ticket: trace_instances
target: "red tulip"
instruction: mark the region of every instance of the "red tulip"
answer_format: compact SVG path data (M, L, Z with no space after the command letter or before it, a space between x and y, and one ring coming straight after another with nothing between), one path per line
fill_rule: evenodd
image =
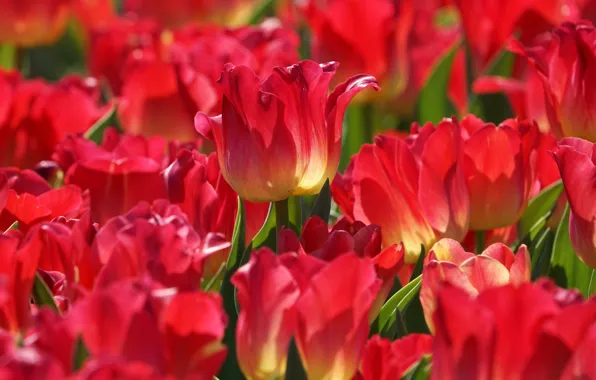
M0 15L0 44L13 44L26 47L41 45L47 45L54 42L60 37L64 30L71 10L71 0L52 0L41 2L34 0L19 1L9 0L1 0L0 5L2 12Z
M362 356L360 375L363 380L388 380L401 378L408 369L419 360L423 355L432 353L432 337L428 335L416 334L411 334L392 342L387 339L381 338L377 335L373 336L367 343Z
M278 252L285 252L295 251L301 254L308 254L326 261L330 261L344 254L355 253L360 257L371 257L378 277L383 283L371 310L371 320L374 320L385 301L393 286L395 278L399 275L400 281L405 284L409 279L411 271L404 270L404 249L402 244L394 244L383 250L380 245L382 240L380 228L375 225L366 225L360 222L351 223L344 219L335 224L331 231L323 220L316 216L312 216L305 223L299 240L292 230L283 228L279 235Z
M29 244L25 243L21 250L19 247L19 239L5 234L0 235L0 295L0 327L15 333L21 330L25 331L31 325L31 314L29 309L31 292L38 263L41 251L35 249L31 250Z
M72 76L66 77L51 86L40 80L23 81L18 73L11 72L6 73L0 70L0 91L4 103L0 108L0 164L4 166L17 166L21 168L33 168L39 161L49 159L56 144L69 134L84 132L106 111L98 105L99 91L96 81L90 78L84 79Z
M166 185L168 196L171 202L176 204L185 212L194 228L202 238L213 232L221 233L227 241L231 241L238 207L238 196L224 180L219 169L217 157L215 153L208 156L202 155L196 151L180 150L175 161L162 172ZM244 201L246 216L246 241L251 241L265 221L270 205L266 203L257 204ZM227 259L227 249L211 256L207 259L205 270L207 274L214 274Z
M459 288L447 286L439 293L434 320L436 332L433 342L433 378L442 379L472 378L477 379L560 379L568 367L567 374L578 368L571 358L584 362L584 368L592 362L581 357L580 345L589 344L591 337L588 333L596 316L596 303L590 301L585 303L577 302L562 304L558 302L551 292L537 284L524 284L518 287L510 285L486 290L476 298L471 297ZM574 357L575 349L579 353Z
M2 361L2 367L0 367L0 378L6 379L41 380L49 380L66 377L66 373L62 370L60 362L52 355L30 346L24 347L18 346L14 341L14 336L5 331L0 331L0 358Z
M160 47L160 36L162 31L158 25L152 21L124 19L117 18L105 26L91 29L89 37L89 47L88 64L91 74L96 77L107 81L113 93L117 96L121 95L123 80L124 80L122 70L130 55L148 48L158 51Z
M516 255L508 247L502 244L493 244L477 256L470 252L466 252L458 242L450 239L442 239L433 246L425 260L425 265L423 271L420 298L426 322L432 332L434 330L433 317L436 307L437 295L446 282L458 287L472 296L476 296L484 290L510 283L517 285L530 281L530 275L531 263L529 254L525 245L521 246Z
M20 171L13 168L0 169L5 173L0 175L6 180L3 190L5 197L0 204L0 230L7 230L14 222L18 222L20 231L25 233L36 224L45 221L49 221L60 216L67 217L76 217L83 213L87 206L80 189L76 186L72 185L54 189L41 177L31 170ZM9 176L7 180L5 175Z
M477 230L487 230L504 227L515 224L525 209L531 194L535 173L535 159L536 151L539 141L539 134L536 124L528 122L509 119L497 126L483 121L471 115L464 118L461 123L464 140L464 171L470 199L470 229Z
M112 218L98 231L93 244L93 266L97 276L96 287L105 287L117 281L133 277L142 279L148 275L155 281L167 287L176 287L182 290L193 290L200 287L204 260L210 255L230 247L221 235L211 233L201 237L196 233L181 210L176 205L170 205L166 200L159 200L150 205L146 203L140 203L125 215Z
M297 346L305 368L310 378L323 379L351 379L355 373L369 333L369 313L381 284L377 278L372 264L369 259L360 259L352 254L345 254L332 261L312 278L308 287L301 295L296 305L298 319L296 337Z
M498 1L490 0L454 0L459 10L462 24L475 64L475 69L478 73L489 65L490 63L504 47L511 36L519 30L523 39L529 41L541 33L549 31L551 27L560 23L565 20L577 17L578 9L570 2L563 5L557 1L549 1L533 0L503 4Z
M123 79L121 104L119 110L124 127L129 133L149 135L160 135L168 138L189 141L198 137L193 128L193 119L198 110L212 116L221 112L221 93L214 84L227 62L246 65L263 75L268 75L274 66L290 64L298 59L297 48L299 41L295 34L278 26L265 23L258 26L227 30L215 28L186 28L174 33L163 31L161 41L155 41L146 36L145 48L133 51L128 47L122 48L121 38L103 40L106 49L130 53L123 67L120 62L106 62L106 69L120 74ZM134 36L149 27L139 23L128 28ZM156 76L163 79L157 86L154 80ZM113 34L119 35L117 27ZM100 62L103 55L97 57Z
M222 116L210 118L202 113L196 114L195 127L204 136L213 140L216 146L223 176L231 186L243 199L258 202L283 200L293 195L305 195L318 193L327 179L333 179L338 166L341 148L341 130L344 111L352 98L363 89L369 86L378 87L373 77L360 75L352 78L337 87L331 95L327 95L329 83L334 75L337 63L320 64L310 61L305 61L286 68L277 67L271 76L261 82L252 70L245 66L228 65L219 81L224 93ZM269 157L277 157L272 162Z
M577 138L565 138L560 142L557 150L554 154L563 182L570 208L569 227L570 239L574 250L581 260L591 267L596 267L596 226L594 216L596 212L592 201L596 195L595 191L596 185L593 179L593 175L596 171L596 163L594 159L594 144Z
M553 133L559 138L566 136L583 138L592 141L596 141L596 129L592 108L593 96L591 92L596 58L594 44L596 33L592 24L586 22L577 24L566 23L553 31L549 38L534 45L530 45L525 47L520 44L513 46L514 51L524 56L535 70L542 81L545 97L547 114Z
M62 224L53 222L40 224L31 229L24 239L22 249L23 255L30 257L38 257L37 268L44 271L55 271L60 276L64 276L64 288L61 293L68 298L72 298L74 294L74 288L76 281L77 262L74 250L71 229ZM67 309L68 305L66 301L63 306ZM50 281L49 285L53 285Z
M27 348L31 349L35 348L56 360L61 366L63 373L67 374L73 371L73 353L75 348L76 336L68 319L64 318L48 308L41 308L37 313L35 317L33 330L35 333L36 339L29 343Z
M74 9L77 19L85 29L86 33L93 29L97 29L105 27L117 19L115 3L111 0L79 0L74 2Z
M176 0L166 3L159 0L124 0L123 5L125 13L132 13L144 17L149 17L155 19L167 27L177 27L190 22L217 23L221 24L234 25L246 23L250 18L255 7L259 3L253 0Z
M176 293L176 289L147 289L144 285L125 282L119 282L107 288L95 291L76 305L69 317L74 330L80 331L83 342L93 358L105 365L108 359L118 358L122 364L129 363L126 368L137 362L146 370L136 373L148 373L147 366L165 377L210 379L217 373L225 358L226 348L221 344L227 320L223 310L221 298L216 294L209 294L201 292L190 292Z
M165 142L159 137L145 139L139 136L119 136L114 130L105 132L102 146L98 147L90 141L79 138L64 142L58 149L55 155L56 160L60 162L66 171L65 184L74 184L85 190L89 190L91 205L92 219L101 224L105 223L109 218L125 213L141 201L149 202L161 198L166 198L166 189L160 174L165 160Z
M300 295L300 290L291 273L274 253L267 249L262 249L252 253L249 263L237 271L232 278L232 282L237 289L240 311L236 333L237 356L243 372L248 379L268 379L284 376L286 369L286 360L289 344L296 326L296 313L294 305Z
M78 374L78 378L86 380L105 379L138 380L138 379L149 380L159 380L162 378L151 365L138 361L130 361L113 359L97 360L92 359L87 362L82 370Z
M405 260L406 264L415 264L422 244L428 249L440 237L462 238L467 233L469 209L468 193L464 180L463 142L458 124L448 121L443 121L435 128L430 124L420 129L419 133L404 140L397 137L388 136L378 136L374 145L364 145L359 153L353 157L350 164L343 177L338 176L332 186L332 195L346 216L352 219L379 225L382 230L384 246L403 242L406 253Z
M416 2L408 0L395 1L387 0L377 0L366 2L355 0L329 0L323 1L307 0L300 7L312 32L311 55L318 61L336 60L341 63L338 73L338 80L344 80L354 75L365 72L374 76L385 90L380 96L391 100L391 108L399 107L401 112L410 113L414 105L419 89L423 86L435 63L458 39L458 31L454 28L445 28L437 26L435 19L442 5L439 1ZM353 29L352 25L361 25ZM394 101L399 96L399 102Z

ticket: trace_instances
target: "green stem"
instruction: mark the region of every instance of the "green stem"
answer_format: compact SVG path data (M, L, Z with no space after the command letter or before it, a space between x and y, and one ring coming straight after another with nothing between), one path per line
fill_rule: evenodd
M279 234L281 230L282 226L287 228L289 225L289 211L288 207L289 205L288 198L284 200L278 201L275 202L276 222L276 237L278 252L279 250Z
M0 44L0 67L9 70L18 68L17 55L17 49L14 45L8 44Z
M482 253L484 250L485 246L486 232L484 231L476 231L475 234L475 252L477 255Z

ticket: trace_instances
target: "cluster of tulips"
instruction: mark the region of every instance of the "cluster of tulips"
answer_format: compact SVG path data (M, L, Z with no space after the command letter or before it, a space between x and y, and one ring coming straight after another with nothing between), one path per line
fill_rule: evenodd
M596 379L596 182L596 0L121 0L0 0L0 379L395 380Z

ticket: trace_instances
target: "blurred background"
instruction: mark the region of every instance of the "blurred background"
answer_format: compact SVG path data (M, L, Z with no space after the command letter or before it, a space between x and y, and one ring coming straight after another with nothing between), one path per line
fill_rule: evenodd
M351 155L380 131L408 131L412 123L438 122L445 116L461 116L471 113L496 124L513 115L536 120L542 131L549 131L542 88L534 71L528 70L526 62L507 49L513 39L526 43L535 42L562 22L595 19L596 1L584 0L487 0L121 0L0 0L0 66L7 70L19 70L19 81L38 77L49 82L83 80L89 91L98 91L94 106L118 103L118 108L110 122L130 133L187 141L198 138L192 125L197 110L213 115L221 113L217 80L226 62L248 65L264 79L274 66L287 66L301 59L340 62L335 84L353 75L365 73L375 76L383 89L380 93L361 95L346 117L343 154L340 170L345 168ZM88 126L69 127L68 132L84 132ZM3 165L12 165L11 159L4 159ZM202 150L210 151L207 143Z

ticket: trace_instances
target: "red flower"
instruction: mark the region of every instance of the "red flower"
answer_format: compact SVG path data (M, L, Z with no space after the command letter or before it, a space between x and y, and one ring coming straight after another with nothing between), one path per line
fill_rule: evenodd
M440 237L462 238L467 233L469 209L468 193L464 180L463 142L458 124L447 120L442 122L435 128L430 124L420 129L419 133L406 139L390 136L377 136L374 145L364 145L359 153L353 157L343 177L338 176L332 185L333 196L345 215L354 220L377 224L382 228L384 246L403 242L406 252L405 263L414 264L420 253L421 244L428 248Z
M117 18L116 14L115 3L110 0L79 0L74 2L74 10L77 18L87 32L93 29L102 28L109 24Z
M25 331L31 325L30 297L34 279L41 252L35 249L29 250L30 245L26 242L20 250L19 247L19 239L3 233L0 238L0 327L15 333L20 330Z
M594 159L594 144L577 138L565 138L560 142L557 150L554 155L560 171L570 208L569 229L570 239L575 252L586 264L592 267L596 267L596 232L595 215L596 211L592 205L596 195L596 183L594 183L594 173L596 173L596 163Z
M564 20L577 17L577 8L570 1L564 5L557 1L548 1L534 0L504 4L498 1L490 0L454 0L459 10L462 24L475 64L474 70L478 73L487 66L504 47L511 36L519 29L521 37L528 42L541 33L549 31L551 27L560 23Z
M50 44L56 41L64 31L70 12L71 4L71 0L52 0L41 2L33 0L20 1L16 2L12 0L1 0L0 5L2 12L0 15L0 43L5 44L14 44L27 47Z
M144 202L137 205L125 215L112 218L98 231L93 244L93 264L97 277L96 286L104 287L117 281L133 277L142 279L148 275L155 281L167 287L171 286L183 290L191 290L198 289L201 282L204 261L209 255L230 247L221 235L211 233L202 238L195 232L184 214L177 206L171 205L166 200L159 200L150 205Z
M105 367L109 359L118 358L121 364L117 368L143 369L139 374L149 374L148 365L162 377L211 379L217 373L225 358L226 348L221 344L227 319L223 311L221 298L216 294L197 292L176 293L176 289L148 289L139 284L120 282L107 288L95 291L76 305L69 317L73 328L81 333L83 342L96 362L98 367ZM138 363L134 368L131 363Z
M206 156L195 151L180 150L175 161L162 172L166 184L168 196L171 202L177 204L185 212L194 228L203 239L208 233L215 232L223 234L227 241L231 241L238 207L238 196L221 176L216 153ZM269 203L256 204L244 201L246 216L246 241L251 241L264 223L269 209ZM205 271L207 275L214 274L227 259L227 249L211 256L207 259Z
M285 199L293 195L317 194L326 180L334 177L338 166L341 148L341 129L344 111L352 98L363 89L369 86L378 87L374 78L367 76L354 77L337 87L331 95L326 95L337 64L333 63L319 65L311 61L304 61L298 64L284 68L279 67L262 83L252 70L245 66L227 66L219 82L224 91L223 112L221 116L210 118L201 113L197 114L195 125L198 131L215 142L223 176L236 192L244 199L251 201L275 201ZM272 162L269 157L277 157Z
M286 369L286 360L289 344L296 327L296 313L294 305L300 295L300 290L290 271L283 264L281 259L268 249L262 249L252 253L249 263L238 270L232 278L232 282L237 289L240 311L236 333L237 356L243 372L250 379L268 379L284 376Z
M486 123L472 115L464 118L461 123L464 140L464 171L470 199L470 230L487 230L504 227L514 224L524 211L531 194L535 173L535 160L536 150L539 143L539 133L535 123L510 119L506 120L497 127L493 124Z
M340 81L363 72L373 75L385 90L380 96L391 100L391 108L399 107L400 112L411 113L419 90L424 84L438 58L455 43L458 37L458 31L454 28L439 28L434 21L442 5L439 1L416 2L408 0L397 1L385 0L378 0L363 2L356 0L329 0L323 1L307 0L301 8L312 32L313 37L311 53L315 60L323 62L333 60L341 63L337 76ZM394 101L399 95L399 102ZM354 29L352 25L360 25Z
M18 73L10 72L6 73L0 70L0 93L4 102L0 108L0 162L1 166L17 166L21 168L33 168L39 161L49 159L56 144L69 134L83 132L87 130L104 112L103 108L98 106L99 92L96 81L90 78L86 79L71 76L61 79L58 83L50 85L40 80L23 81Z
M372 259L378 277L383 283L371 311L371 320L375 319L393 286L395 278L399 275L400 280L404 284L408 282L411 271L404 268L404 249L402 244L394 244L383 250L381 246L381 232L379 226L373 225L366 225L360 222L351 223L344 219L340 220L330 231L326 223L320 217L312 216L305 223L299 240L292 230L283 228L280 234L278 248L279 252L288 252L293 251L303 254L308 254L326 261L330 261L344 254L355 253L360 257L368 257Z
M553 132L558 138L566 136L583 138L592 141L596 141L596 127L593 121L593 100L594 96L592 92L596 65L596 57L594 45L596 33L592 24L587 22L578 24L565 23L554 31L546 41L525 47L519 44L513 47L514 51L525 56L530 64L535 68L542 82L545 94L547 115Z
M203 0L197 1L181 0L177 0L166 2L159 0L124 0L123 7L125 12L135 14L139 16L153 18L168 27L177 27L190 22L216 23L234 25L246 23L249 19L255 6L259 3L254 0Z
M106 26L91 29L89 39L88 67L92 75L100 79L104 79L108 82L113 93L118 96L122 90L123 76L122 69L131 54L137 54L145 49L158 50L160 46L160 36L162 31L157 24L151 21L124 19L116 18Z
M297 320L296 342L305 368L310 378L348 380L355 374L369 331L369 314L381 284L377 277L370 259L360 259L352 254L345 254L332 261L313 276L307 288L302 293L296 304Z
M511 283L517 285L530 281L531 260L526 246L522 245L516 255L504 244L493 244L477 256L470 252L466 252L458 242L450 239L442 239L433 246L426 258L422 276L422 284L420 294L420 300L423 308L426 321L431 331L435 330L432 317L436 308L437 295L446 282L462 289L472 296L479 294L485 289L491 288Z
M69 217L76 217L83 213L87 206L79 188L73 185L56 189L52 189L46 181L34 172L30 170L19 171L13 168L0 169L0 177L6 181L1 191L4 195L3 200L0 204L0 230L7 230L14 222L18 222L20 231L25 233L36 224L45 221L49 221L60 216Z
M193 117L199 110L212 116L221 112L221 94L214 84L227 62L246 65L263 75L268 75L274 66L291 64L297 60L298 38L293 32L268 23L257 26L228 30L216 28L197 28L189 27L176 32L163 32L161 41L155 41L157 36L150 37L147 32L141 33L148 26L138 23L127 29L133 29L129 34L144 36L145 47L134 51L129 47L123 47L117 28L110 34L119 35L115 41L111 37L96 41L105 43L104 48L129 53L126 63L122 68L121 62L106 62L105 68L114 73L119 73L123 79L121 104L119 109L124 128L131 133L149 135L160 135L171 139L190 140L198 138L193 127ZM154 81L155 77L162 78L158 86ZM106 55L100 52L98 62Z
M428 335L416 334L410 334L405 337L392 342L387 339L381 338L377 335L369 339L364 349L360 366L360 375L362 380L388 380L401 378L408 369L420 359L423 355L432 353L432 337Z
M58 148L54 156L66 172L65 179L65 184L74 184L85 190L89 190L91 206L92 219L101 224L105 223L109 218L125 213L141 201L149 202L161 198L166 198L166 189L160 173L165 161L165 144L162 138L157 137L149 139L145 139L139 136L120 136L113 130L107 130L104 135L104 139L101 147L97 146L92 142L79 137L67 140Z
M582 373L580 363L586 368L592 364L591 360L584 357L583 347L593 344L589 331L593 330L596 307L594 301L559 304L550 292L539 285L525 284L518 287L509 285L484 291L476 298L471 297L459 288L447 286L439 294L434 318L436 333L433 342L433 378L442 379L472 378L477 379L561 379L563 374Z

